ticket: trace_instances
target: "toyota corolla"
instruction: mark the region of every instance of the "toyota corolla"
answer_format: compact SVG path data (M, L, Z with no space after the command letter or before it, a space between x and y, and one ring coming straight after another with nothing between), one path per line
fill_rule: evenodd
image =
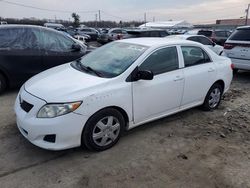
M138 39L130 39L113 42L97 49L84 57L76 61L50 69L35 76L26 82L20 90L15 103L15 110L18 128L23 136L32 143L42 148L53 150L60 150L84 145L89 149L100 151L107 149L116 144L124 131L145 123L197 106L201 106L206 110L215 110L220 103L222 95L229 89L232 78L232 67L231 60L217 55L207 47L201 44L185 40L176 40L157 38L140 38Z

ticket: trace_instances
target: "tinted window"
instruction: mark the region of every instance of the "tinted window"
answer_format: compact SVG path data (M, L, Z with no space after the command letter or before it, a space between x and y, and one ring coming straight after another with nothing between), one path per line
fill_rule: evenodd
M200 42L196 36L192 37L190 37L186 39L192 41L196 42Z
M215 31L215 35L218 37L227 37L227 33L224 31Z
M211 37L212 35L212 31L210 31L200 30L199 32L198 30L198 35L203 35L207 37Z
M150 31L150 36L153 37L159 37L159 32L157 31L152 31L151 33Z
M0 48L5 49L15 49L19 50L28 49L38 49L39 47L37 40L37 38L33 31L33 29L29 28L10 28L6 29L0 29Z
M148 70L152 71L155 75L175 70L179 68L178 55L176 47L170 47L166 48L158 50L152 54L144 61L140 67L140 70Z
M81 31L86 32L92 32L92 30L90 29L81 29Z
M160 31L160 37L164 37L169 35L168 34L166 31Z
M213 44L208 38L202 37L198 37L199 42L204 45L213 45Z
M244 29L246 30L241 29L240 30L236 30L230 37L230 40L245 41L250 41L250 29Z
M41 36L42 36L40 42L41 43L42 43L44 49L49 51L58 52L69 52L72 50L72 46L75 42L69 38L59 33L54 32L42 31Z
M189 46L187 47L181 47L184 59L185 67L187 67L192 66L209 62L211 62L211 61L208 55L202 49L198 47L193 47Z
M113 30L112 33L114 33L119 34L123 32L120 30Z

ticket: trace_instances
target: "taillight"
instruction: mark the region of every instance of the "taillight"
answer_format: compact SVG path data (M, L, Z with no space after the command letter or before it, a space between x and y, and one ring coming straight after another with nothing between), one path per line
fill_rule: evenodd
M231 63L231 69L233 70L235 67L233 63Z
M224 49L228 49L229 50L234 48L234 45L232 44L225 43L224 45Z

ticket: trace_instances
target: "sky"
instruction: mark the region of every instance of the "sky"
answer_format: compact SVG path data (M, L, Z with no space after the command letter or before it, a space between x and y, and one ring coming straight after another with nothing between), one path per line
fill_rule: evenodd
M95 20L99 9L101 14L101 20L124 21L144 21L144 13L146 13L147 21L185 20L191 23L214 23L218 19L225 19L245 17L245 11L250 0L174 0L176 1L170 0L0 0L0 17L9 18L28 18L33 17L41 19L45 18L48 19L57 19L72 20L71 16L71 12L75 12L79 14L82 21L91 21ZM9 3L17 3L34 7L39 8L39 9L29 8L15 5ZM50 9L47 11L41 9Z

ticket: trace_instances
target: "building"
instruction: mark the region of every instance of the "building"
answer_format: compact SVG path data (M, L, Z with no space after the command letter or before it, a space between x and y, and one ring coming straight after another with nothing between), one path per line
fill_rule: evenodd
M241 26L245 25L245 23L246 19L224 19L222 20L216 20L216 24L221 25L236 26ZM250 25L250 19L248 19L247 25Z

